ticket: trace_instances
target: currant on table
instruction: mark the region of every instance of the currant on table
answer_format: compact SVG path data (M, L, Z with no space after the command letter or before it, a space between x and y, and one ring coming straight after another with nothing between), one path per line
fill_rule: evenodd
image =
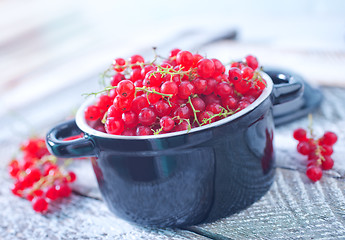
M110 68L103 73L103 83L109 82L109 86L98 92L89 94L99 95L96 102L85 110L85 118L90 126L100 131L116 135L137 136L159 134L187 130L209 124L231 115L247 107L258 98L266 86L265 80L261 78L259 64L255 56L248 55L241 61L233 62L227 66L223 65L218 59L209 59L200 55L178 49L173 49L168 58L164 59L159 63L160 58L156 53L153 60L149 62L139 55L134 55L130 59L116 58Z
M309 179L315 182L321 179L323 174L322 170L328 170L333 169L334 161L331 157L333 150L333 146L337 141L337 136L335 133L328 131L324 133L322 137L316 138L313 132L312 126L312 118L310 114L309 117L310 123L309 130L309 134L305 129L301 128L296 129L293 133L293 137L298 141L297 150L300 154L307 156L307 167L306 174Z
M9 175L15 180L11 188L13 194L31 201L33 210L37 212L43 213L47 211L49 206L49 203L58 199L68 197L71 193L71 189L70 184L76 180L76 174L71 171L67 171L64 167L59 165L56 158L48 152L45 144L45 140L40 138L31 138L22 143L20 148L21 154L10 162L8 166ZM70 139L78 137L78 136L70 138Z

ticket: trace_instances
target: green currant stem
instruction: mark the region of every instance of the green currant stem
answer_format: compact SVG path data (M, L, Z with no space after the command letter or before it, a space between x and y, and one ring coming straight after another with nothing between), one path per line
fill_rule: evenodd
M102 90L97 92L87 93L82 94L82 96L84 96L88 97L92 95L98 96L97 95L99 94L110 91L111 90L117 88L117 86L110 86L108 87L107 87Z
M154 90L148 89L145 87L136 87L136 91L144 91L148 93L155 94L163 96L170 98L174 95L172 94L166 94L158 92Z
M191 97L189 95L188 100L188 102L190 105L192 109L194 117L194 119L193 123L195 122L199 125L197 126L201 126L199 121L198 120L197 116L197 112L201 112L199 110L195 110L195 109L191 101Z

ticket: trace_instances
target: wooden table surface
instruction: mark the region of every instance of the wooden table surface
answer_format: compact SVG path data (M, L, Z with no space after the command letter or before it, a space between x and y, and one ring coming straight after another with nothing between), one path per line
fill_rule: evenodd
M112 57L128 57L134 53L141 53L146 56L150 56L150 40L135 45L120 47L112 43L111 39L106 39L96 35L89 27L74 21L75 15L56 4L55 9L64 13L61 19L54 15L44 14L44 22L33 19L22 10L22 21L28 20L26 24L9 30L8 26L15 23L0 24L0 39L0 106L0 183L0 239L252 239L345 239L345 87L345 76L342 72L345 65L345 51L305 50L277 47L264 44L250 44L223 39L225 37L232 38L235 33L234 29L228 29L224 32L184 34L178 36L171 42L156 38L161 51L166 52L175 46L199 51L226 61L228 56L236 58L249 52L257 55L265 65L273 65L281 59L280 67L286 67L299 72L312 84L319 85L324 95L324 99L319 109L313 113L315 131L320 133L325 130L335 131L339 138L334 148L335 169L325 172L321 181L313 184L305 175L305 158L296 152L296 142L292 137L292 131L298 127L308 127L308 118L304 117L293 122L277 127L275 131L274 141L276 154L276 174L274 183L268 192L262 198L247 209L228 217L212 223L173 229L161 229L138 226L117 218L107 208L100 195L90 162L86 160L75 161L72 166L79 179L74 183L72 197L53 204L49 212L44 215L37 214L32 210L29 202L12 195L9 189L11 182L7 172L7 164L16 152L20 142L34 133L43 136L52 127L70 117L84 99L80 94L98 89L98 74L107 67ZM7 10L15 4L5 1L0 9L0 15L9 17ZM68 28L49 28L58 25L62 21L71 21ZM330 75L320 68L327 65ZM48 8L47 13L53 13L54 9ZM287 61L286 56L293 60L296 62ZM295 63L306 63L304 67Z

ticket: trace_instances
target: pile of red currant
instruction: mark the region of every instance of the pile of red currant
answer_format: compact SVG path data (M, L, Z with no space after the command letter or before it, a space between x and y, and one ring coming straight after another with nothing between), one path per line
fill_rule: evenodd
M58 165L56 157L50 155L46 147L44 139L38 138L32 138L22 143L20 148L21 152L18 158L14 159L9 163L8 170L10 175L15 181L11 189L13 194L31 201L33 209L37 212L46 212L48 208L49 202L56 200L60 198L68 197L71 193L70 183L76 180L76 176L74 172L71 171L67 172L64 167Z
M101 94L94 105L89 106L85 111L85 117L89 125L97 130L116 135L137 136L169 133L206 125L231 115L245 108L258 98L266 86L266 82L262 77L257 59L251 55L246 56L243 60L229 64L229 69L226 73L226 67L217 59L209 59L200 55L178 49L172 49L169 57L164 59L156 54L152 62L147 62L141 55L134 55L130 59L116 58L111 66L104 72L103 83L108 76L110 84L103 90L94 94ZM156 60L163 59L160 64Z
M293 133L293 137L299 142L297 146L297 150L300 154L308 156L308 160L306 174L309 179L315 182L321 179L322 175L322 170L328 170L333 168L334 161L331 157L333 150L333 146L337 140L337 135L332 132L325 132L323 137L316 139L311 129L310 131L310 137L307 137L307 131L301 128L297 128Z

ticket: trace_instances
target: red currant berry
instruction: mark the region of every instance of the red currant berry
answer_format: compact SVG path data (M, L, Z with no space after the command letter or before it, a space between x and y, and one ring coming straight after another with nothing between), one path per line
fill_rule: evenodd
M322 162L322 169L325 170L329 170L333 168L334 164L334 160L329 156L324 156L324 158Z
M49 187L46 192L45 196L49 199L54 201L55 200L59 197L59 194L57 190L56 191L56 186L54 185L50 187Z
M190 109L187 105L182 105L179 107L177 107L173 114L174 117L178 117L176 118L176 122L179 122L181 118L182 119L189 119L192 113Z
M118 96L123 97L121 98L125 98L132 97L134 95L135 91L135 87L132 81L128 80L122 80L122 81L118 83L117 87L116 91L117 89Z
M326 132L320 140L320 143L323 145L330 145L330 146L334 145L337 141L337 135L335 133L331 132Z
M197 71L200 77L203 78L207 78L205 79L212 77L215 71L215 65L213 61L209 59L203 59L199 61L197 65Z
M149 128L151 127L145 126L138 126L136 129L136 135L139 136L152 135L153 133L153 131Z
M125 69L124 64L125 66L126 62L123 58L116 58L113 63L113 67L116 72L121 72Z
M199 122L202 124L206 125L214 122L215 120L215 118L211 116L215 115L212 113L214 112L209 111L205 110L207 111L202 112L198 117Z
M182 122L175 126L174 130L175 132L188 130L190 126L188 122L186 121L182 121Z
M141 76L144 77L145 77L148 72L152 71L156 71L157 67L156 69L156 66L150 65L145 66L144 68L142 68L141 72Z
M302 129L303 128L300 128L296 129L293 133L294 140L295 139L298 141L305 141L309 140L307 138L307 134L306 130Z
M105 124L105 129L107 133L115 135L121 135L124 129L124 123L122 119L117 119L110 117L108 117Z
M161 93L166 94L172 94L170 95L175 96L178 92L179 89L177 84L175 82L171 81L166 81L168 82L164 82L161 86Z
M258 64L259 65L257 60L256 57L252 56L253 55L249 55L245 57L246 62L248 66L254 70L255 70L258 68Z
M229 110L235 111L238 107L239 103L237 99L234 97L233 96L229 96L229 97L222 99L222 104L224 107L225 108Z
M183 81L183 83L182 81L178 88L178 94L179 98L186 99L188 99L189 96L195 93L194 85L190 82L187 81Z
M195 93L198 94L202 94L206 91L207 87L207 80L199 78L197 78L193 80L192 83L194 85L195 89Z
M194 57L192 53L188 51L180 51L176 56L176 60L177 64L182 66L185 69L183 70L187 70L193 65L194 59Z
M244 67L243 69L242 67L242 78L246 80L251 80L253 78L254 74L254 72L252 68L248 67Z
M169 132L174 128L175 124L174 120L171 117L167 116L163 116L160 120L160 125L163 131L168 132Z
M90 121L94 121L98 119L102 116L102 113L100 107L93 105L87 107L84 114L85 114L85 119Z
M117 119L121 118L122 114L122 111L118 110L115 106L116 105L111 105L108 110L107 113L107 117L109 117Z
M102 112L103 112L107 111L109 107L113 104L113 100L112 97L111 97L107 95L101 95L98 100L96 105L100 108Z
M232 87L231 87L229 83L225 82L220 82L222 83L217 84L215 89L215 93L221 97L221 98L225 98L229 96L233 96L234 95L234 91Z
M328 156L332 155L333 151L333 150L332 146L326 145L321 145L321 154L324 156Z
M63 198L64 197L69 197L72 191L70 187L66 184L61 184L63 185L58 185L55 187L58 193L58 196Z
M169 115L171 111L171 109L168 103L164 100L160 100L156 103L155 104L155 110L159 118L160 117L161 117Z
M204 111L206 107L206 105L204 101L200 98L198 97L194 97L196 98L192 98L191 101L192 104L194 109L197 111L197 115L198 114ZM191 107L191 111L193 111L192 109Z
M132 128L133 129L125 129L122 133L122 135L127 136L136 136L136 129Z
M133 70L130 75L130 79L133 83L134 82L138 80L142 80L143 78L142 73L141 75L142 70L140 68L137 68L133 69Z
M143 57L140 55L133 55L130 59L130 64L134 65L132 67L132 69L141 69L141 68L140 64L145 62Z
M233 67L229 69L228 76L229 81L234 82L243 80L242 79L242 73L240 69L236 67Z
M310 149L310 144L308 142L302 141L303 142L299 142L297 146L297 151L303 155L307 155L311 152Z
M158 87L152 87L148 90L154 91L151 93L149 92L146 94L149 102L150 104L154 104L160 100L161 98L162 100L162 95L156 93L160 93L160 88Z
M322 169L318 166L314 166L316 165L312 166L311 166L307 168L306 173L307 177L314 182L315 182L321 179L322 175Z
M149 87L156 86L160 86L163 80L162 78L162 74L158 72L156 72L152 70L153 71L151 71L147 73L143 82L143 85Z
M139 114L142 109L149 106L149 105L146 95L140 95L142 96L138 96L132 101L132 105L131 110L135 112L137 114Z
M45 199L41 197L38 197L32 200L32 206L34 211L39 212L45 212L48 208L48 203Z
M156 115L154 111L151 108L147 107L141 110L138 116L139 121L142 125L147 126L149 126L153 124L156 120Z
M225 66L217 59L210 59L213 61L215 68L215 70L213 76L215 78L222 75L223 73L224 75L225 70Z
M124 98L119 95L115 97L114 102L115 103L113 103L116 109L123 112L130 110L132 104L133 98L131 97Z
M177 48L173 49L170 51L170 56L168 57L172 58L176 58L177 55L181 50Z
M127 128L131 128L135 127L138 123L138 115L133 111L128 111L122 114L122 120L123 120L125 125Z
M206 106L206 110L209 111L213 112L213 114L218 114L222 112L223 108L220 104L216 103L212 103L210 104L209 104Z
M114 75L112 80L111 83L112 86L117 86L117 85L120 81L125 80L125 76L123 74L119 73L118 73Z
M74 172L70 171L68 173L68 182L75 182L77 177L76 178L76 174Z
M217 84L218 84L217 80L216 80L212 78L210 79L208 79L207 82L207 87L205 91L203 93L204 95L208 95L213 93L215 90Z

